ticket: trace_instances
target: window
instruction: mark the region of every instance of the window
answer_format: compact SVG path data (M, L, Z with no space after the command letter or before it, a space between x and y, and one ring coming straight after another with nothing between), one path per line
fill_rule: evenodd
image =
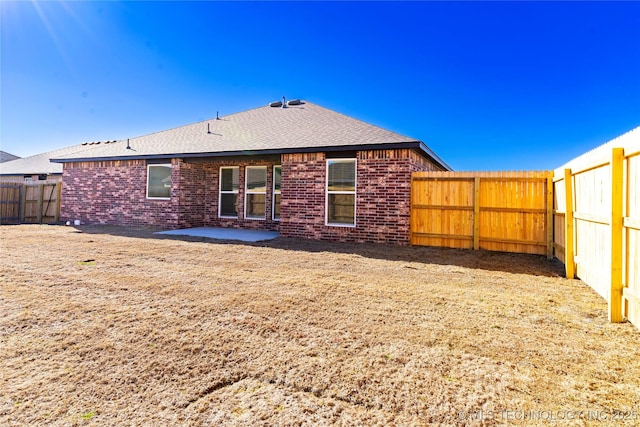
M219 216L224 217L237 218L237 204L239 181L239 167L220 167L220 186L219 209Z
M355 226L356 173L356 159L331 159L327 161L327 184L326 207L326 221L327 225L351 226Z
M171 185L171 164L158 164L156 165L148 165L147 178L147 199L170 199Z
M281 190L281 165L276 165L278 166L274 166L273 173L273 205L272 216L273 220L280 220L280 212Z
M266 215L266 180L267 170L266 166L247 166L245 170L246 174L245 185L245 218L250 219L265 219Z

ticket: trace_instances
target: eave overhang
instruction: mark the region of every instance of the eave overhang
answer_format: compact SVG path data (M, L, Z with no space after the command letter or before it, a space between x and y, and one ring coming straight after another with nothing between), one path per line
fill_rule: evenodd
M449 166L421 141L412 141L408 142L334 146L303 147L297 148L250 150L242 150L214 152L178 153L129 155L119 156L91 157L63 158L54 158L49 160L54 163L94 162L105 161L142 160L149 160L179 158L186 159L212 157L236 157L241 156L254 157L264 155L275 155L301 153L324 152L355 151L378 150L405 149L414 149L441 166L446 170L453 170Z

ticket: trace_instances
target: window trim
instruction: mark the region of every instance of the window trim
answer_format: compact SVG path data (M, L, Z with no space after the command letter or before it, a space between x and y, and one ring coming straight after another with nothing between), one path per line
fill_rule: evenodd
M250 166L245 166L245 174L244 197L244 220L255 220L262 221L266 220L267 196L267 172L268 168L264 165L254 165ZM247 205L248 196L256 194L259 195L264 195L265 207L264 217L251 217L247 216L247 211L248 203ZM259 169L264 170L265 184L264 191L259 191L249 190L248 185L249 184L248 179L249 170Z
M233 182L232 185L232 190L228 190L222 191L222 169L238 169L238 182L239 180L239 166L220 166L219 171L219 177L218 210L218 218L234 219L238 219L237 198L236 199L236 215L234 216L222 215L222 194L234 194L239 195L239 181L238 184L238 189L233 190Z
M325 194L325 226L339 227L356 228L357 208L357 159L353 158L345 159L337 158L335 159L326 159ZM329 222L329 194L346 194L354 196L354 216L352 224L342 223L335 223ZM329 162L338 163L354 163L354 191L329 191L328 187L329 181Z
M281 189L277 190L276 191L275 184L276 184L275 177L276 176L275 172L276 168L280 168L280 183L282 186L282 165L274 165L273 167L272 180L272 221L281 221L281 215L280 218L276 218L275 215L276 209L275 211L276 201L276 195L280 195L281 197Z
M146 193L145 195L147 200L171 200L171 188L173 183L172 182L169 191L169 197L149 197L150 168L155 167L168 167L172 171L172 163L160 163L158 164L147 164L147 172ZM170 178L172 173L170 172Z

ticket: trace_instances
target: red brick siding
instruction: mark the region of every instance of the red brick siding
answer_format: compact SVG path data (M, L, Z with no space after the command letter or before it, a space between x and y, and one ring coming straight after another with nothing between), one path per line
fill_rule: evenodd
M146 198L146 186L147 166L144 160L130 160L128 161L96 162L68 163L64 165L61 207L61 215L64 220L80 219L84 223L126 225L153 225L173 228L178 226L177 186L173 186L171 200L150 200ZM172 181L176 183L180 170L180 163L174 159L172 166Z
M282 208L282 222L280 230L282 236L354 242L380 242L402 244L409 244L410 192L410 184L411 172L421 170L433 170L437 167L413 151L414 150L377 150L357 152L356 227L325 226L326 170L326 160L323 153L283 155Z
M222 161L198 162L185 162L181 159L172 159L172 184L170 200L146 200L147 165L144 160L68 163L64 168L61 214L64 220L80 219L83 223L98 224L131 225L149 225L170 228L183 228L203 226L217 226L273 230L277 230L280 222L271 220L272 182L273 166L280 163L255 160L242 162ZM244 220L244 194L245 168L249 165L267 166L266 220ZM220 166L239 166L238 219L218 218L219 183L218 179Z
M204 178L203 221L204 226L224 227L267 230L277 231L281 222L272 220L273 180L273 165L280 165L280 162L256 160L246 161L232 161L224 160L210 161L203 163L195 163L204 171ZM245 173L246 166L266 166L267 176L266 211L266 220L248 219L244 219ZM222 218L218 217L219 181L220 167L225 166L239 166L239 174L238 211L238 218Z
M175 190L176 197L178 198L179 211L178 228L187 228L203 226L206 213L206 208L205 203L207 192L206 171L202 164L197 164L180 162L180 173L176 183L172 182L172 190Z
M282 222L280 226L280 231L283 236L292 237L302 237L312 239L323 239L323 235L325 216L325 173L326 163L324 153L302 153L298 154L282 154L281 212Z
M280 162L256 159L239 161L230 159L188 161L172 159L172 187L170 200L146 200L147 165L144 160L75 163L65 164L63 182L62 215L65 220L79 219L87 223L130 225L150 225L172 228L207 226L279 230L283 236L355 242L378 242L409 244L410 180L412 171L440 169L411 149L357 151L356 227L325 226L326 180L326 157L324 153L284 154ZM267 166L266 220L244 220L244 200L245 166ZM238 219L218 218L219 174L221 166L239 166ZM272 205L273 167L277 164L282 164L281 221L271 221Z

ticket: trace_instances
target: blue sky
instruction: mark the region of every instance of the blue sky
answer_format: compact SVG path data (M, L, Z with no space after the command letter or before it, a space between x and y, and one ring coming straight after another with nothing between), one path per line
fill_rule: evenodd
M1 1L1 149L22 157L87 141L119 139L146 134L205 119L261 106L283 97L304 99L359 119L422 140L456 170L498 170L553 169L576 156L640 125L640 2L232 2L153 2Z

